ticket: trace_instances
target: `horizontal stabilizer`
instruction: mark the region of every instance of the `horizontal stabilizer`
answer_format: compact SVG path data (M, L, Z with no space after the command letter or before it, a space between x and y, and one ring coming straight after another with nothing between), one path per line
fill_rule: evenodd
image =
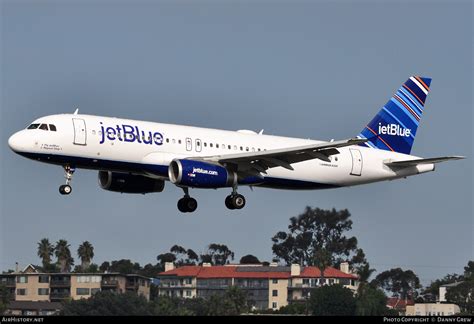
M409 160L399 161L389 162L385 162L385 166L386 165L390 167L405 167L416 166L420 164L429 164L442 162L450 160L457 160L466 158L463 156L447 156L445 157L439 157L433 158L419 159Z

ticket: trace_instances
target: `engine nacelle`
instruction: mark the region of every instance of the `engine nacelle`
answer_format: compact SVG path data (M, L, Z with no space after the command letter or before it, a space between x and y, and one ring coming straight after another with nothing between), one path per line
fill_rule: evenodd
M197 188L213 188L232 187L237 180L237 176L235 172L227 170L225 167L219 165L193 160L176 159L171 162L168 170L170 181L174 184Z
M125 193L138 193L142 194L154 192L163 192L165 184L163 180L154 179L147 177L139 175L135 175L124 173L120 173L108 171L99 171L98 176L99 184L102 189L110 191Z

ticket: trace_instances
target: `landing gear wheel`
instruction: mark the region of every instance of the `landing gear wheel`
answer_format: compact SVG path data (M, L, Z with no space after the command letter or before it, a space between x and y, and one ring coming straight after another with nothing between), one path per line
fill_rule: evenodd
M242 195L239 194L232 196L231 201L232 204L235 209L241 209L245 206L246 202L245 197Z
M230 195L226 197L225 201L225 205L228 209L232 210L235 209L235 208L232 203L232 195Z
M178 202L177 206L179 210L180 211L184 213L189 212L194 212L197 208L198 205L196 200L194 198L188 197L182 197Z
M59 188L59 190L60 194L65 195L69 195L72 191L72 187L69 185L61 185Z

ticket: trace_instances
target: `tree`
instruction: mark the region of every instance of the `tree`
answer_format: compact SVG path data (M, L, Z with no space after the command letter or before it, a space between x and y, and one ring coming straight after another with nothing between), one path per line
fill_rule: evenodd
M4 313L8 306L10 299L10 292L8 288L3 285L0 285L0 315L2 315Z
M131 262L131 260L127 259L122 259L120 260L116 260L112 261L109 268L108 269L109 272L117 272L123 274L138 274L138 273L141 269L141 268L140 264L135 262L135 263Z
M62 239L56 243L56 244L54 249L60 269L61 272L70 272L70 268L74 265L74 260L71 255L70 249L70 245L66 240Z
M206 254L201 255L201 262L204 263L208 262L214 265L223 265L228 264L230 260L234 260L234 254L225 244L219 244L213 243L209 245L208 250Z
M361 261L362 250L357 248L357 239L354 237L346 237L345 232L351 230L352 226L352 222L349 218L350 214L347 209L341 210L324 210L317 208L311 208L308 206L303 213L296 217L290 218L289 232L285 232L281 231L275 234L272 239L273 244L272 249L274 254L278 260L283 260L288 265L295 263L305 266L311 266L315 265L318 251L324 249L330 256L330 264L333 266L338 266L340 262L350 259L351 264L356 267L358 263L365 263L365 256Z
M259 259L256 256L249 254L247 255L246 255L241 258L239 263L242 264L260 264L260 263Z
M371 268L369 263L365 263L357 268L357 273L359 281L358 291L359 295L361 294L368 285L369 283L369 279L371 276L376 270Z
M474 261L469 261L467 266L464 269L464 280L455 287L451 287L447 290L446 294L446 298L449 302L457 304L460 307L462 314L470 315L474 315Z
M325 279L324 278L324 273L327 267L331 266L331 254L324 248L320 248L322 249L318 249L315 253L313 264L319 268L321 275L321 279ZM324 282L325 281L321 280L320 282Z
M39 243L38 241L38 248L37 255L42 259L43 271L48 271L46 270L50 267L51 261L51 256L52 258L54 252L54 248L47 238L43 238Z
M314 316L332 316L336 315L345 316L354 316L356 309L356 301L351 290L340 285L331 285L327 286L323 286L313 290L311 294L308 306Z
M250 309L245 292L239 288L234 286L232 286L227 289L223 295L213 295L209 298L208 303L208 310L206 315L215 316L233 316L238 315L249 312Z
M157 256L157 260L163 265L168 262L172 262L174 263L176 259L176 255L173 253L169 252L167 253L161 254Z
M128 292L123 294L118 294L111 292L98 292L88 299L72 300L63 304L61 315L72 316L128 316L153 315L153 311L152 306L143 296L139 296L133 293Z
M84 241L79 247L77 251L78 256L81 260L81 265L82 271L86 271L88 268L91 262L91 260L94 256L94 249L92 245L88 241Z
M383 272L376 276L372 283L376 286L388 291L398 295L403 299L410 297L416 297L417 290L421 287L419 279L417 275L413 271L409 270L404 271L400 268L395 268Z
M175 262L177 266L190 265L194 265L199 262L199 256L191 249L185 249L184 247L177 245L175 245L170 248L170 253L174 254L175 258Z
M390 312L386 305L387 303L387 298L383 291L379 289L366 285L361 291L360 289L357 296L356 307L356 315L361 316L376 316L389 315Z

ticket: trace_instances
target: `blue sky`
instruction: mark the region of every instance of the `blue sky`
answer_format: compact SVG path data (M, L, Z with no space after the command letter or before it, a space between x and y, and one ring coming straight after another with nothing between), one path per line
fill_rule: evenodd
M251 253L264 260L271 259L271 238L276 232L287 228L289 218L302 212L306 205L323 208L348 208L352 214L353 231L373 267L380 271L399 266L415 270L424 284L452 272L459 273L473 256L472 157L472 5L470 1L372 1L222 1L1 1L1 129L0 133L1 205L0 269L40 262L36 255L36 243L45 236L54 241L65 237L75 250L82 241L89 240L95 247L95 262L124 258L144 263L155 263L157 255L178 244L202 253L210 242L225 243L240 256ZM398 87L412 74L432 77L431 91L412 151L416 155L427 157L456 154L465 155L468 159L439 165L435 172L403 180L337 190L297 192L242 188L241 192L247 197L247 207L240 212L226 210L223 200L230 190L193 190L192 194L199 202L198 211L192 214L180 214L175 205L183 192L168 183L164 193L141 196L124 195L103 191L97 186L97 172L78 170L73 181L74 193L69 197L59 196L58 186L63 183L63 169L24 159L9 151L7 137L39 116L74 111L77 106L83 113L229 129L265 129L265 133L325 140L356 136Z

